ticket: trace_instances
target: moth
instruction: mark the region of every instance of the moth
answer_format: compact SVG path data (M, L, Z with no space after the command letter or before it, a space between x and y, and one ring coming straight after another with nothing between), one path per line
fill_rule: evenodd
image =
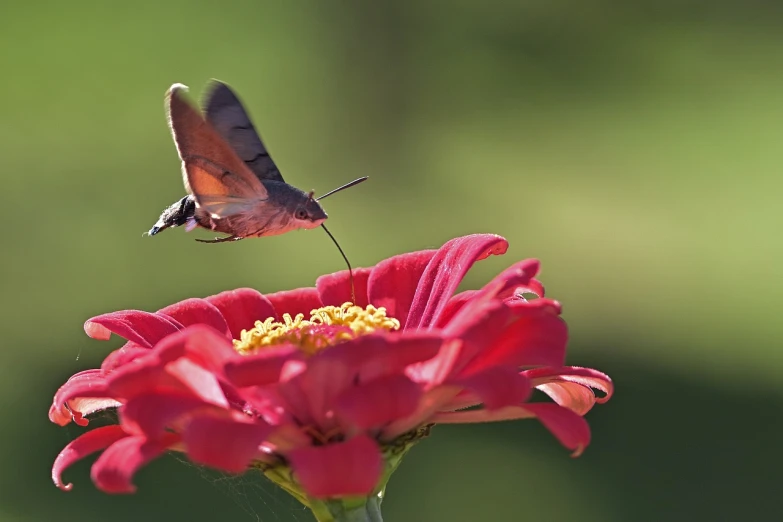
M285 182L239 99L229 86L214 79L209 86L204 105L204 116L182 96L188 88L181 84L173 84L166 94L166 108L170 129L182 163L183 180L187 195L165 209L148 233L151 237L166 229L184 225L187 232L199 227L224 233L229 235L211 240L197 240L202 242L215 243L282 234L297 229L311 229L322 225L328 216L318 201L341 190L365 181L366 177L355 180L318 198L311 192L307 193Z
M285 182L238 97L225 83L213 79L208 88L202 114L183 97L188 88L181 84L173 84L167 92L165 104L169 126L182 164L183 183L188 194L165 209L148 233L151 237L166 229L184 225L187 232L199 227L228 234L211 240L196 240L207 243L216 243L283 234L296 229L310 229L321 226L333 241L348 266L353 299L353 278L351 265L337 241L324 224L328 216L318 201L364 181L367 177L358 178L315 199L313 190L307 193Z

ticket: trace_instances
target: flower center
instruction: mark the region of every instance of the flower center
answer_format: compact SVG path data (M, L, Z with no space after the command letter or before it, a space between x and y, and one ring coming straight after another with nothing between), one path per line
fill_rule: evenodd
M365 309L347 301L339 307L327 306L310 311L310 320L305 320L301 313L292 318L290 314L283 314L283 321L277 321L271 317L264 320L255 322L254 329L242 331L239 339L233 341L235 349L240 353L245 354L270 346L285 344L296 344L303 352L311 354L329 346L380 330L392 331L400 328L400 322L394 318L387 317L385 308L368 305Z

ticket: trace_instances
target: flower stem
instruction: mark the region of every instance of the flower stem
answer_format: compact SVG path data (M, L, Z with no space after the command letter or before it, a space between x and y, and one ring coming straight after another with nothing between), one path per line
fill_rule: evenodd
M362 498L326 501L327 502L315 502L310 506L318 522L383 522L380 506L382 498L381 495L373 495L368 497Z

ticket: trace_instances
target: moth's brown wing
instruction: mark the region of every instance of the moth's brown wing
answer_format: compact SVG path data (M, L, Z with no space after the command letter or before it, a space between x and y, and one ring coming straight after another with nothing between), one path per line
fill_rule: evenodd
M247 113L235 93L225 84L214 79L210 84L204 105L204 112L207 120L254 173L260 180L271 180L283 182L283 178L278 168L269 154Z
M261 202L267 199L266 191L262 196L257 190L245 177L239 176L220 165L206 158L198 156L192 156L183 161L183 170L197 205L215 219L220 219L250 212ZM257 179L253 178L255 183L259 183Z
M185 187L194 197L198 206L204 206L205 198L217 196L253 200L265 199L268 195L267 190L258 178L220 135L183 96L183 92L188 88L183 85L174 83L167 93L166 102L169 123L178 152L183 164L183 174Z

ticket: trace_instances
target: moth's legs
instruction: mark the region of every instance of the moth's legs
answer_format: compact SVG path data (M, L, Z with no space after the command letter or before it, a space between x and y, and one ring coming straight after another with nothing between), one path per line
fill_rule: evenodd
M245 238L240 236L235 236L231 235L233 236L222 237L211 240L196 239L196 241L204 243L217 243L237 241Z

